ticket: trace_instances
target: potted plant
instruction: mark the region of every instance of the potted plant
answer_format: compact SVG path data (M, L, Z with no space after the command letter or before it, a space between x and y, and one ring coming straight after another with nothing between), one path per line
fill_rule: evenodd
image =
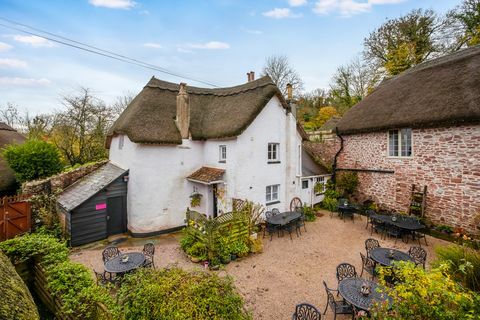
M190 195L190 203L191 207L196 207L200 206L202 195L203 194L198 193L194 193Z

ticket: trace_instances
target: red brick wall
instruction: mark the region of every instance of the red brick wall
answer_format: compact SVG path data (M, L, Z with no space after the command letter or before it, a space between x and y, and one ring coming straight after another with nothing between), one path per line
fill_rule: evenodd
M359 201L371 199L388 208L397 210L408 211L411 194L411 185L427 186L426 216L437 224L444 224L456 227L461 227L473 233L478 232L480 228L475 218L480 215L480 124L445 128L414 129L412 134L413 146L413 158L387 158L387 132L382 132L344 136L344 148L338 159L337 168L379 169L388 170L394 170L395 174L379 173L359 173L360 183L357 197Z

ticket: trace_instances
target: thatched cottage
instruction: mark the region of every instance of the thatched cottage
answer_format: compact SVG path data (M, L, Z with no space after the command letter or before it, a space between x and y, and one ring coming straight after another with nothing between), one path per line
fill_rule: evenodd
M10 193L15 191L16 184L16 180L13 172L6 162L4 158L0 154L0 195ZM14 129L6 124L0 121L0 151L8 145L12 144L16 144L23 143L26 139L23 135L19 133Z
M411 190L413 183L420 191L427 187L424 215L436 223L465 228L471 232L478 232L480 207L480 45L424 63L384 82L372 93L346 113L337 126L341 147L336 158L336 169L359 172L360 184L358 195L359 200L371 199L392 209L409 212L411 202Z

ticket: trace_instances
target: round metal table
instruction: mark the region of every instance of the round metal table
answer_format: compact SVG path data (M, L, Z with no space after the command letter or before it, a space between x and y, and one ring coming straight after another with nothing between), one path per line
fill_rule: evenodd
M383 266L391 266L393 261L413 261L411 257L407 253L394 249L384 248L377 248L370 250L369 257L373 260Z
M348 278L340 281L338 289L341 296L349 303L360 309L367 311L372 307L374 303L379 302L388 301L388 303L391 303L391 299L385 293L381 293L377 291L378 285L377 283L364 279L360 278ZM366 284L370 286L371 290L370 294L366 295L362 294L360 290L363 284Z
M294 220L295 220L301 217L301 213L299 212L284 212L266 219L269 224L283 226L289 223Z
M129 253L122 254L104 263L104 267L106 272L115 273L125 273L133 270L138 268L144 264L145 260L145 255L140 252L133 252ZM129 257L127 262L123 262L121 258L125 255Z

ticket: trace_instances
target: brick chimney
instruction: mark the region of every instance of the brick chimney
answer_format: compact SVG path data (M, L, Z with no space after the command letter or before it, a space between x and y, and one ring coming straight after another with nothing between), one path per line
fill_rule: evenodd
M189 98L188 94L186 90L186 83L180 83L179 93L176 98L176 120L175 120L177 127L180 132L182 139L188 139L189 137L190 110L189 105Z
M254 71L251 71L247 73L247 82L250 82L255 80L255 75Z
M293 93L293 89L291 84L289 82L286 86L287 92L287 101L291 101L292 99Z

